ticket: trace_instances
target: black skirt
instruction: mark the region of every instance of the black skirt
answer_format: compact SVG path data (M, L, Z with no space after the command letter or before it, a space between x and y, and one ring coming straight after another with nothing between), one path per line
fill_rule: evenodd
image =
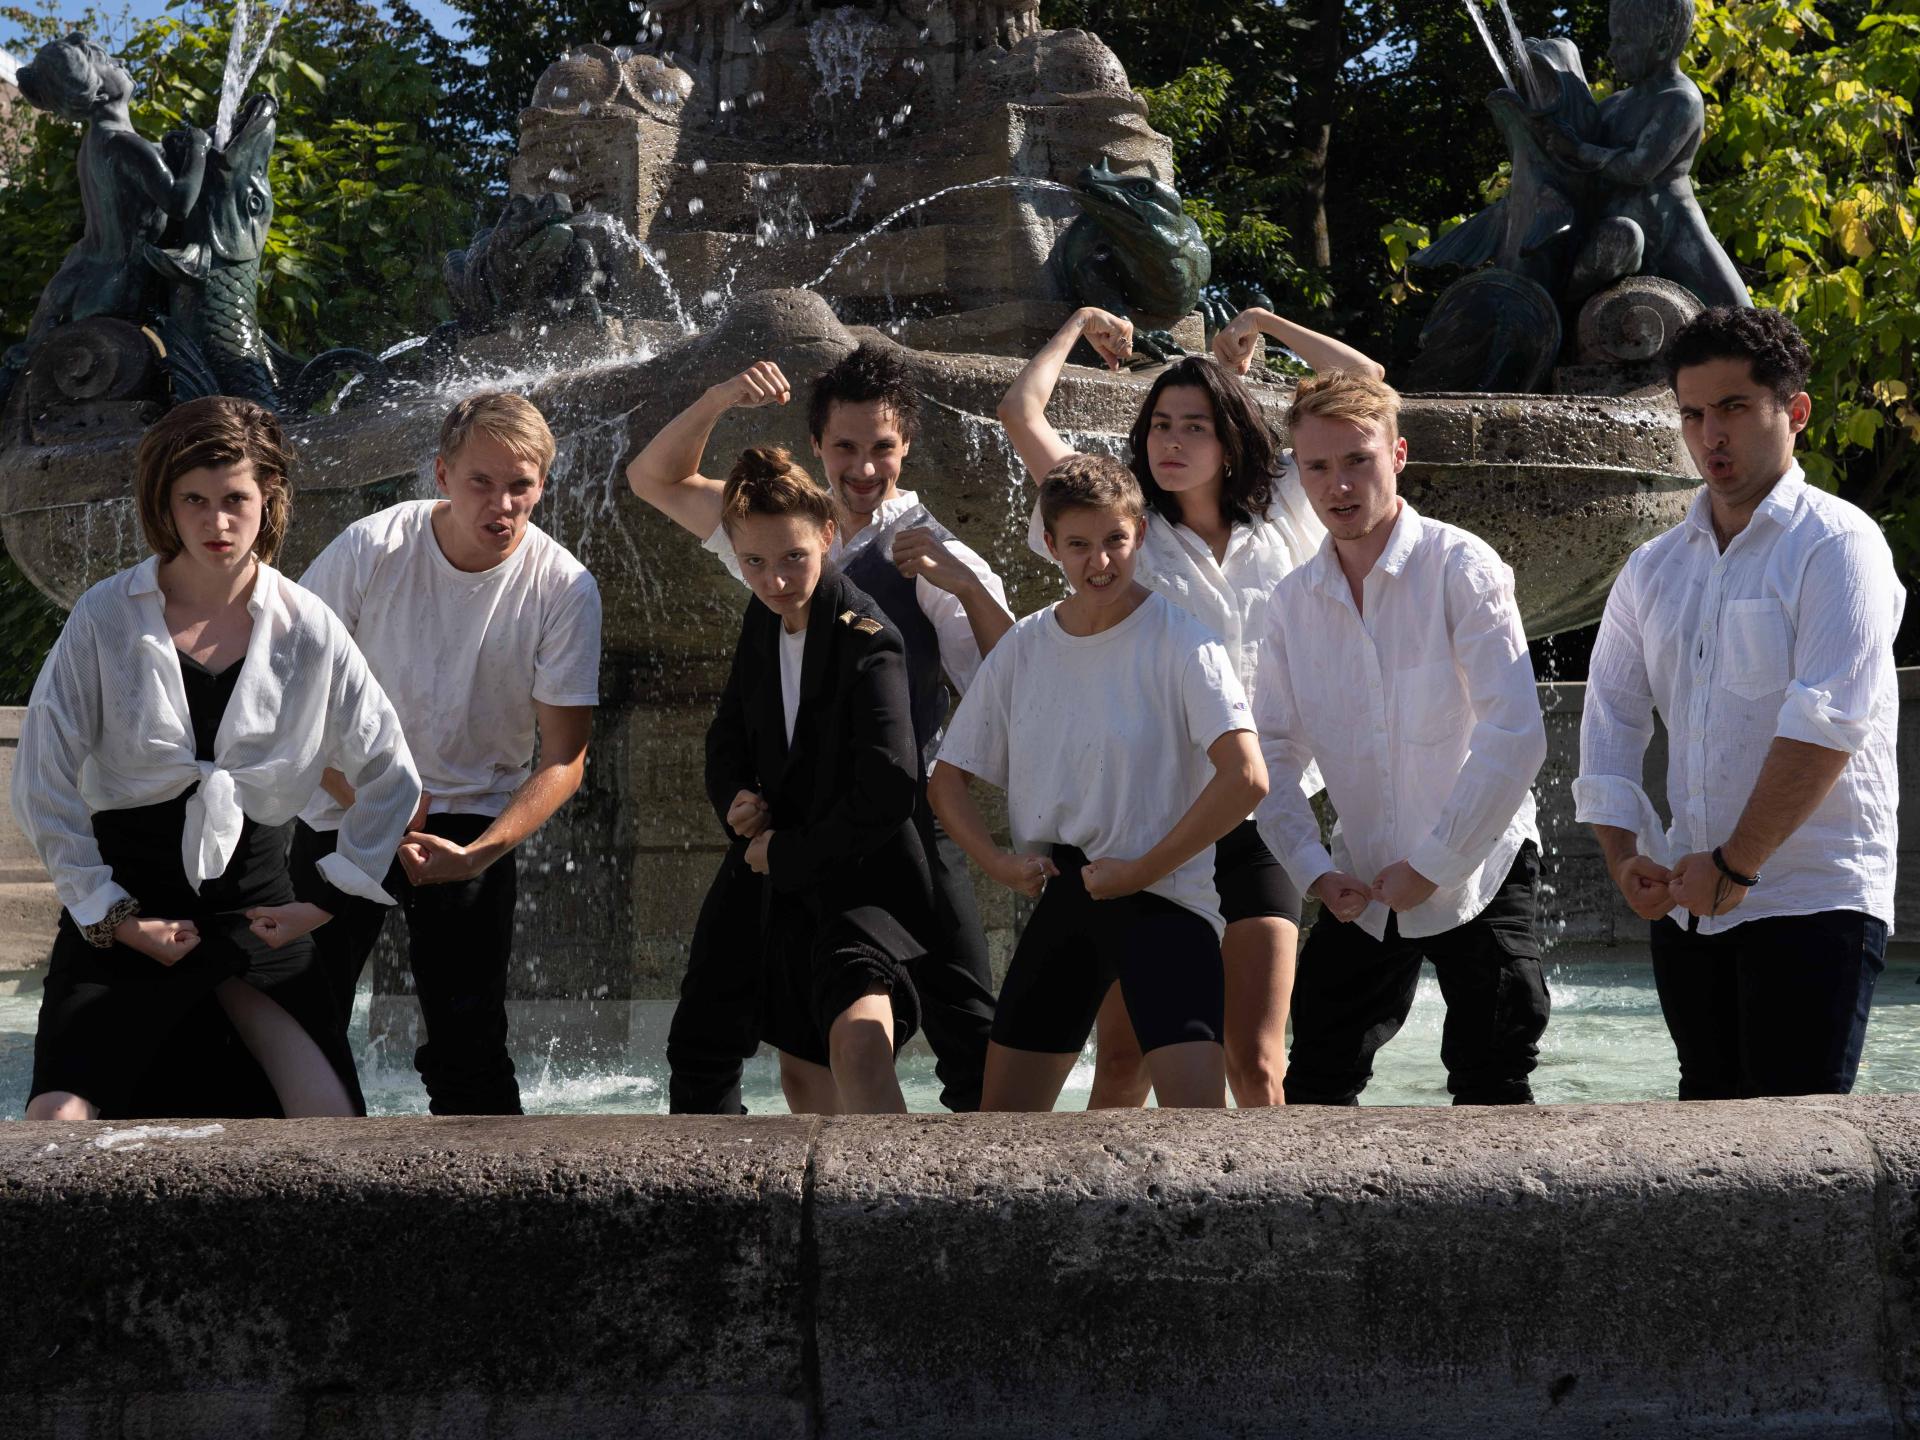
M101 949L88 944L63 910L49 966L37 1029L31 1095L63 1090L89 1101L107 1118L280 1115L272 1087L225 1017L213 990L227 979L241 979L285 1008L322 1050L361 1115L365 1110L338 1000L319 968L313 941L307 937L273 950L251 933L244 909L289 903L296 899L286 867L291 825L267 827L247 819L228 869L194 892L186 877L180 849L190 791L149 806L98 812L92 817L95 836L117 883L140 901L142 916L195 922L201 942L170 968L123 944ZM239 665L215 677L183 657L182 669L202 754L208 754Z

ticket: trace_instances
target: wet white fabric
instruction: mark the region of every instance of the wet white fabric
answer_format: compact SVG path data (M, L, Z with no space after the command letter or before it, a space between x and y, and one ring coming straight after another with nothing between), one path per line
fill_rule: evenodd
M780 633L779 665L786 738L790 747L793 739L800 703L807 627L803 625L798 631L788 632L783 627Z
M247 601L254 627L208 763L199 761L179 660L166 624L156 558L92 586L78 601L37 680L22 726L10 793L15 817L52 877L59 897L78 925L94 924L125 894L102 861L89 819L93 812L159 803L198 785L187 804L181 861L194 888L226 871L247 817L267 826L285 824L311 796L325 767L340 769L363 797L322 871L337 888L385 904L394 903L380 885L418 799L421 788L397 716L342 625L321 601L263 564Z
M1159 843L1191 806L1214 775L1208 748L1227 732L1253 729L1249 707L1225 649L1200 623L1156 591L1119 625L1093 636L1073 636L1060 627L1054 606L1026 616L997 644L952 719L937 763L956 767L1004 790L1015 849L1040 854L1053 842L1079 847L1090 858L1137 859ZM1225 930L1214 882L1214 852L1211 846L1147 889L1199 914L1220 934Z
M937 631L942 668L956 693L965 694L981 664L980 650L964 608L959 598L919 577L914 585L917 604ZM878 505L867 526L847 541L837 529L827 560L843 564L901 516L921 505L916 492L901 490ZM945 543L955 558L972 571L1000 605L1007 606L1004 584L976 552L956 538ZM732 545L723 525L716 528L703 543L703 548L718 557L735 578L745 583Z
M1250 702L1257 703L1260 643L1270 597L1280 579L1312 558L1326 533L1303 489L1290 454L1277 481L1266 516L1232 526L1224 558L1217 561L1209 544L1187 526L1150 513L1136 568L1137 581L1160 592L1203 623L1225 645ZM1043 559L1051 560L1037 501L1029 522L1029 547Z
M1762 867L1762 882L1727 916L1699 917L1698 932L1711 935L1762 917L1854 909L1893 923L1896 849L1898 682L1891 648L1907 598L1878 525L1857 507L1808 485L1797 464L1780 479L1723 553L1718 547L1704 486L1683 523L1636 550L1612 588L1590 663L1581 734L1581 768L1573 787L1577 820L1636 832L1642 852L1663 863L1725 843L1744 809L1768 750L1777 736L1848 753L1852 756L1826 800ZM1673 824L1663 825L1643 787L1644 759L1656 709L1669 732L1666 792Z
M1404 860L1439 888L1427 901L1398 915L1399 933L1410 939L1442 933L1481 913L1504 881L1523 842L1538 839L1532 783L1546 755L1546 737L1510 570L1491 547L1469 532L1421 517L1404 503L1386 548L1365 579L1358 609L1329 538L1310 562L1282 580L1273 593L1266 622L1257 715L1271 787L1257 814L1262 837L1303 893L1331 868L1370 884L1386 866ZM1321 844L1319 823L1296 781L1315 761L1339 820L1331 853ZM1383 936L1389 911L1374 901L1358 922L1375 938Z
M597 706L601 608L597 584L577 558L533 524L509 558L482 573L461 572L446 559L430 524L438 500L397 504L348 526L315 560L301 581L328 603L346 625L401 717L433 812L497 816L530 774L536 741L536 701L555 706ZM301 816L315 830L336 830L345 811L322 790Z

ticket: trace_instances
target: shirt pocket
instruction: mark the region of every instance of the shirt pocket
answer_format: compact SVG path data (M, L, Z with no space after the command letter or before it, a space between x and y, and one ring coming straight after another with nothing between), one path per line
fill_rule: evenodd
M1742 698L1757 702L1784 693L1789 681L1792 637L1783 604L1773 599L1727 601L1721 613L1720 655L1714 678L1721 687Z
M1395 699L1399 714L1401 733L1407 742L1420 745L1442 744L1461 739L1469 727L1470 707L1457 668L1451 660L1412 667L1395 673Z

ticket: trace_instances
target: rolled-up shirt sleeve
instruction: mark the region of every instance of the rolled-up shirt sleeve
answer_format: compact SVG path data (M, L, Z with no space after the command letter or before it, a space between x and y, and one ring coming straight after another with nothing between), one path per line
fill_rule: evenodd
M1262 755L1268 771L1269 790L1255 813L1261 837L1303 894L1334 866L1331 854L1321 842L1319 825L1302 782L1315 762L1294 697L1287 653L1283 585L1269 602L1259 653L1254 708Z
M92 828L91 811L78 785L82 761L98 745L102 724L100 667L90 605L84 599L76 607L38 675L21 728L9 793L15 819L51 876L59 899L77 925L97 924L126 893L103 860Z
M982 657L971 621L960 598L932 584L924 576L917 579L915 587L917 604L936 630L942 667L955 692L964 695L981 666ZM1003 582L976 552L957 540L947 540L947 550L979 579L986 591L1004 610L1008 606Z
M1546 756L1547 744L1537 691L1508 567L1492 561L1452 569L1446 585L1454 659L1464 676L1475 719L1466 759L1453 783L1434 826L1406 857L1413 868L1442 889L1460 885L1481 865L1519 811Z
M335 635L334 676L328 698L327 732L334 748L329 764L342 773L354 790L354 803L345 811L334 852L318 862L321 875L340 891L387 906L395 902L381 885L419 801L422 786L395 711L357 649L341 628Z
M1645 753L1653 735L1654 700L1645 659L1638 607L1636 564L1631 559L1611 590L1591 656L1580 734L1580 769L1572 787L1577 823L1621 829L1637 834L1641 852L1658 858L1665 849L1664 831L1643 784Z
M1888 548L1880 536L1851 530L1822 541L1811 553L1801 583L1792 653L1792 676L1777 721L1776 736L1851 754L1861 748L1871 736L1875 697L1886 687L1893 662L1891 644L1904 610L1905 594L1894 573Z

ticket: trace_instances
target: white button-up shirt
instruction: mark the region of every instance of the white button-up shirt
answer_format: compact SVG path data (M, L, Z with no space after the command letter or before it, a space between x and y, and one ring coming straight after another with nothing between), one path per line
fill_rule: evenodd
M341 624L320 600L262 563L248 601L253 626L239 674L217 732L212 761L199 761L180 663L165 617L156 557L91 587L77 602L35 685L21 729L11 786L13 814L49 872L63 905L80 926L98 922L126 893L103 862L90 822L93 812L157 804L198 785L187 805L181 852L186 876L193 889L224 872L238 844L244 817L272 827L290 821L312 795L326 767L338 768L357 790L335 853L319 864L326 878L341 890L385 904L394 903L380 886L422 791L395 713Z
M1256 714L1272 788L1257 814L1262 837L1303 892L1328 870L1340 869L1369 884L1388 865L1404 860L1438 887L1430 899L1398 915L1400 935L1410 939L1443 933L1479 915L1502 885L1523 843L1538 839L1531 785L1546 756L1545 731L1509 568L1486 542L1459 528L1425 519L1404 502L1387 546L1362 584L1363 610L1356 607L1331 539L1274 590L1265 625ZM1339 820L1330 855L1299 780L1316 761ZM1381 939L1391 912L1377 900L1360 917L1361 928Z
M981 664L982 654L960 598L919 576L914 585L916 601L937 634L942 668L956 693L964 694ZM903 490L884 500L874 511L868 525L849 539L838 526L828 556L829 563L843 564L921 504L916 492ZM953 557L976 575L989 593L1004 608L1008 607L1004 585L979 554L951 535L942 541ZM718 525L702 546L720 558L733 577L745 583L734 549L724 525ZM929 514L924 522L941 529Z
M1134 577L1198 619L1223 642L1249 699L1256 702L1261 638L1270 599L1280 579L1312 558L1327 533L1304 493L1296 467L1288 455L1275 482L1267 514L1232 526L1224 557L1217 560L1209 543L1186 525L1149 513ZM1051 560L1037 503L1030 518L1029 545L1040 557Z
M1897 680L1891 648L1906 602L1885 538L1864 511L1807 484L1797 463L1775 484L1743 530L1720 551L1704 486L1684 522L1634 551L1613 587L1591 659L1581 734L1581 772L1573 787L1578 821L1635 832L1641 851L1663 864L1723 844L1736 826L1774 738L1781 736L1852 755L1827 798L1762 867L1762 882L1728 915L1698 918L1698 933L1713 934L1761 917L1853 909L1892 923L1895 872ZM1656 708L1669 732L1667 795L1673 819L1663 827L1642 785L1644 755Z

